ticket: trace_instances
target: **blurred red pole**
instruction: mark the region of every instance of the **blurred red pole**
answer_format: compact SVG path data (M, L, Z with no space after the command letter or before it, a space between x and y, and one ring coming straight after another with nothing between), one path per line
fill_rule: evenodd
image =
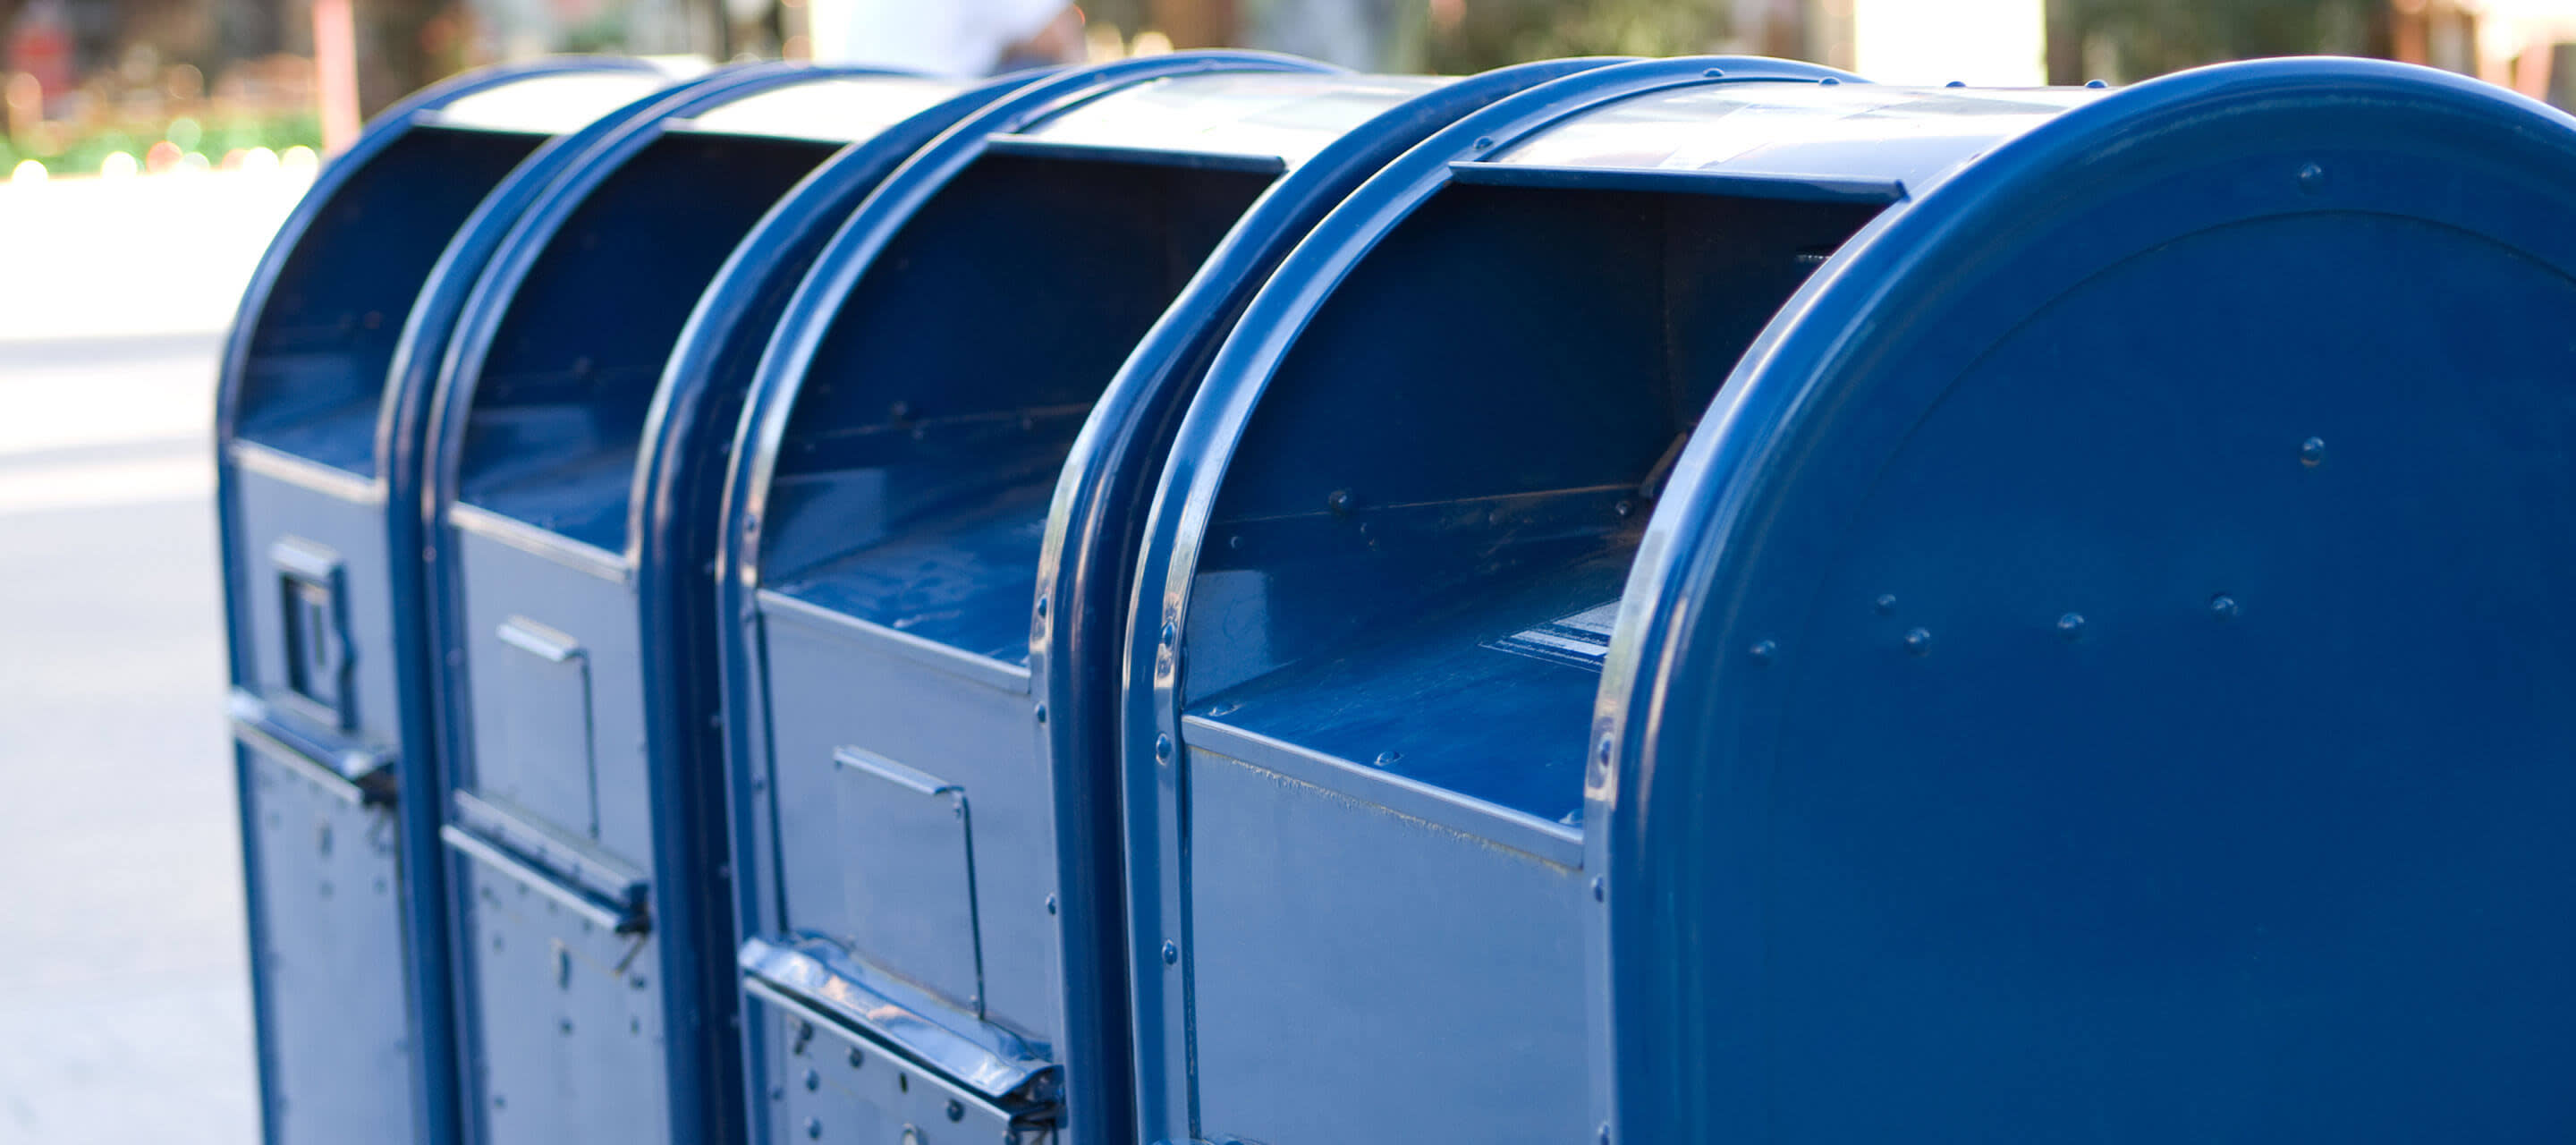
M360 126L354 23L352 0L313 0L312 9L316 72L322 137L325 153L337 153L354 141Z

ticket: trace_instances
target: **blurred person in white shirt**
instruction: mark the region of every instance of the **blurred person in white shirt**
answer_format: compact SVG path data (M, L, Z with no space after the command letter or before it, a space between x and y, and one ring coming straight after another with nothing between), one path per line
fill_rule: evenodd
M812 39L816 59L830 62L879 65L954 75L988 75L1035 66L1079 62L1085 54L1082 13L1067 0L813 0Z

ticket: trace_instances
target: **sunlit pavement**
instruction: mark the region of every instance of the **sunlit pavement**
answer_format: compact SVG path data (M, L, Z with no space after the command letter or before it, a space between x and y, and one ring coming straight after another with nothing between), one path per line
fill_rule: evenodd
M235 808L222 711L222 638L212 510L209 423L219 334L256 259L303 184L290 175L212 173L0 186L0 1143L179 1142L244 1145L258 1138Z

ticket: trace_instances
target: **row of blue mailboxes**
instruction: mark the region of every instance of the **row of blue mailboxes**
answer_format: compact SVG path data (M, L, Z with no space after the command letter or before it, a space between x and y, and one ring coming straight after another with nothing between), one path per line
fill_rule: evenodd
M2576 1132L2576 769L2576 120L2495 89L2399 65L2307 59L2218 67L2118 91L1901 88L1767 59L1561 60L1455 80L1351 75L1275 55L1188 53L973 83L850 69L561 60L467 76L391 110L323 173L258 272L223 364L220 494L265 1120L272 1141L869 1143L2564 1140Z

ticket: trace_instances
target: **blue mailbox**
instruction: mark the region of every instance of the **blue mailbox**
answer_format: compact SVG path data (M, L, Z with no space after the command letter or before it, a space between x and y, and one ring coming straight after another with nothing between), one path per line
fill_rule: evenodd
M1983 157L1918 174L1856 150L1752 151L1693 164L1742 182L1857 176L1905 188L1838 249L1732 365L1647 523L1626 588L1591 733L1587 861L1606 882L1601 1079L1612 1141L2549 1141L2575 1135L2576 925L2562 898L2576 863L2576 662L2576 401L2576 120L2502 91L2438 72L2360 61L2298 60L2215 67L2104 95L2001 140L1948 142L1928 114L1970 110L1985 94L1928 92L1832 130ZM1679 97L1569 123L1534 163L1627 166L1619 117L1696 119ZM1550 745L1574 751L1573 711Z
M1160 58L1073 72L1014 94L921 153L883 186L827 251L784 319L744 422L725 536L725 609L741 626L726 648L735 740L744 986L753 999L746 1051L761 1140L1133 1142L1118 879L1114 685L1129 557L1165 444L1211 350L1260 281L1315 221L1371 172L1458 115L1591 62L1536 65L1458 81L1348 76L1273 57L1212 54Z
M1600 910L1583 783L1595 702L1626 576L1684 442L1769 317L1877 215L1963 158L2096 93L1885 89L1803 64L1723 58L1626 63L1552 81L1459 121L1386 168L1339 206L1273 274L1216 357L1177 438L1143 543L1126 660L1126 806L1142 1140L1300 1145L1361 1140L1594 1141L1588 940ZM1701 1140L1689 1124L1640 1141Z
M434 633L443 663L444 843L454 855L459 1021L474 1138L488 1142L723 1141L739 1136L730 922L710 573L725 446L756 357L788 296L831 229L904 157L1017 80L990 84L769 64L741 69L741 82L694 94L597 146L521 217L477 285L440 381L427 451Z
M475 74L429 90L385 113L320 175L259 266L225 351L215 418L234 727L249 909L261 1103L269 1141L451 1141L454 1125L442 892L435 840L435 779L420 597L417 456L431 370L445 347L459 299L504 229L557 171L621 122L649 112L651 94L677 78L671 69L634 60L569 58Z

